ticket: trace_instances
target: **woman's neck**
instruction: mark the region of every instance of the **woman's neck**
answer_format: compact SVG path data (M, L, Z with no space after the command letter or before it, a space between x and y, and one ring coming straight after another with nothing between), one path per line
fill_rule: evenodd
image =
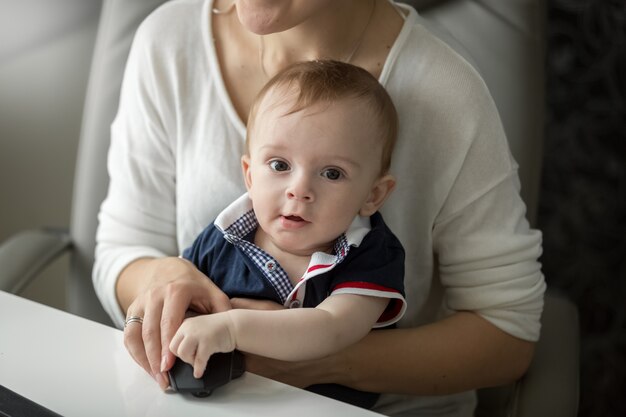
M393 5L386 0L376 0L374 12L370 0L333 0L328 2L329 6L305 22L285 31L264 35L262 46L260 35L245 28L240 21L236 9L229 7L233 4L231 0L218 0L212 6L218 11L211 14L213 39L226 90L237 113L245 125L251 103L258 92L267 81L269 77L293 62L324 57L342 60L354 49L355 42L359 42L359 47L350 62L367 70L378 79L392 45L401 29L403 22ZM259 65L262 57L265 66Z
M259 35L263 68L268 75L272 76L283 68L295 62L316 59L333 59L347 62L357 52L356 50L366 36L376 11L376 0L351 0L347 1L331 1L328 6L300 24L286 31L264 35Z

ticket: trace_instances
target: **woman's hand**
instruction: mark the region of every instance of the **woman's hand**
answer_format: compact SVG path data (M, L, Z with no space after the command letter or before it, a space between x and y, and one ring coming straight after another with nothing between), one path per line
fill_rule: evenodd
M181 258L169 257L156 259L141 259L129 265L120 276L117 287L118 298L123 308L127 305L127 317L143 317L143 323L129 323L124 330L124 343L134 360L155 378L162 389L166 389L169 384L166 373L172 366L176 359L169 349L172 338L188 313L205 314L229 310L231 306L227 296L191 263Z

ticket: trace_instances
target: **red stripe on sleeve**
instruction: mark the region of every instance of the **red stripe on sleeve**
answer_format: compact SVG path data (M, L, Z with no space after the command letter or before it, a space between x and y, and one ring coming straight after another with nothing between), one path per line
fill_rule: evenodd
M398 290L385 286L367 282L345 282L334 287L332 292L342 289L358 289L376 291L393 294L401 294ZM388 305L377 321L377 323L385 323L394 320L401 313L404 306L404 301L395 297L390 297Z
M400 293L398 290L385 286L367 282L347 282L336 285L333 289L333 291L344 288L355 288L373 290L387 292L396 293Z

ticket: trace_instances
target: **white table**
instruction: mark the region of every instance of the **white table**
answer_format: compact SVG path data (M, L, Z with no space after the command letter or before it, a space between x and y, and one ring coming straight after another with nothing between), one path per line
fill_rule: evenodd
M129 356L123 345L123 333L115 329L0 291L0 384L64 416L148 416L152 417L169 416L325 416L359 417L380 415L249 373L214 391L210 397L200 399L189 395L161 391L156 384Z

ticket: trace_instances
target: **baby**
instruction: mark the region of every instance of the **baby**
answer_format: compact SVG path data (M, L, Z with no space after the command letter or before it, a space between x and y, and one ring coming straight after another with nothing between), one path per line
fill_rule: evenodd
M191 261L229 296L273 300L283 305L285 309L268 311L238 309L185 319L170 345L171 352L194 367L194 376L200 378L212 353L238 350L280 360L298 361L322 357L342 349L364 337L372 328L391 325L400 319L406 308L403 292L404 251L399 241L387 227L378 211L395 186L395 180L389 171L397 128L397 116L390 98L378 81L365 70L349 64L333 61L311 61L290 66L271 79L258 95L250 111L246 153L242 158L243 177L248 192L231 204L200 234L191 247L184 251L183 257ZM361 405L372 406L374 401L350 400L351 395L333 394L332 389L321 393Z

